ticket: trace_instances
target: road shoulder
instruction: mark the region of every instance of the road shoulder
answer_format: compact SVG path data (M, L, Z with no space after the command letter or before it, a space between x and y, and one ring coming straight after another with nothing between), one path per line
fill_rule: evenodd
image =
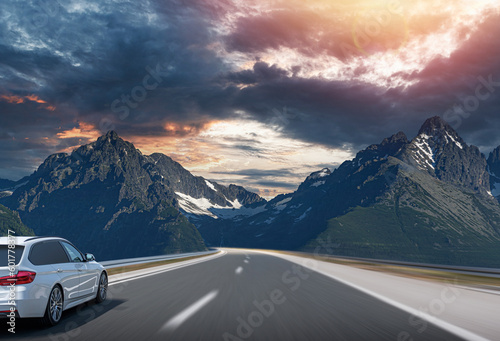
M414 319L408 321L408 330L402 331L403 335L414 335L422 332L424 327L423 323L419 323L419 319L437 324L455 334L470 340L493 339L497 338L500 330L498 322L498 317L500 310L500 296L493 293L481 292L457 286L451 281L447 283L437 283L417 279L401 277L384 273L366 270L304 257L283 254L278 252L258 251L281 258L311 269L317 272L349 285L407 311L414 315Z

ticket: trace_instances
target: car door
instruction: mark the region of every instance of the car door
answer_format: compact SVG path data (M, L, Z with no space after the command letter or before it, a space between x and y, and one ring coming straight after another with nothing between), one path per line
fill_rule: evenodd
M78 294L80 283L80 273L74 263L71 263L68 256L61 245L58 240L49 240L37 243L32 246L29 256L29 259L31 263L37 266L37 269L50 269L57 274L59 278L58 282L62 285L64 293L65 303L69 302L78 298Z
M80 281L78 297L81 298L94 295L96 290L95 287L97 285L98 277L95 273L95 270L93 271L84 260L84 255L75 247L71 244L64 241L61 241L62 246L66 251L71 261L77 268L79 272L80 277Z

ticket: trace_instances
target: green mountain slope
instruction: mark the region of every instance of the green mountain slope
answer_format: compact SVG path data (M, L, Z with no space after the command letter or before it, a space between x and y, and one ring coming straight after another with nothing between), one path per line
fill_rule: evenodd
M305 249L310 251L320 247L319 252L326 252L327 247L330 253L350 256L401 260L447 264L500 267L500 207L493 198L484 197L462 187L451 186L394 158L389 158L387 163L373 179L384 178L392 182L389 189L371 206L354 208L347 214L328 220L327 229L316 238L307 243ZM394 177L387 177L387 168L398 167Z
M18 213L10 210L4 206L0 204L0 236L8 236L8 230L12 230L16 233L12 236L30 236L34 235L33 231L22 223Z

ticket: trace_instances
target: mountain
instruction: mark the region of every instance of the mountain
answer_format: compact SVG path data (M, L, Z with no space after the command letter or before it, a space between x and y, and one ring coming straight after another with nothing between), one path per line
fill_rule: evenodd
M6 207L0 204L0 236L5 236L9 235L9 230L13 231L14 233L11 232L10 235L15 236L30 236L34 235L33 231L29 228L24 225L21 220L18 213L10 210Z
M4 179L0 179L0 198L4 197L9 196L13 193L14 190L23 185L27 183L28 176L23 178L17 181L15 181Z
M219 245L306 250L332 253L339 255L393 259L423 262L497 267L500 262L500 206L490 193L490 174L499 168L499 151L488 163L477 147L467 145L449 125L437 116L424 122L417 136L410 141L403 132L398 133L359 152L353 160L347 161L332 172L326 169L311 174L294 193L279 196L266 204L260 212L237 220L227 219L217 225L206 222L198 228L209 245Z
M493 196L500 202L500 146L490 153L487 161L488 165L488 169L490 177L490 189Z
M16 183L17 182L5 179L0 179L0 198L11 195L14 187L15 187Z
M68 238L86 252L93 252L98 259L126 258L159 254L206 250L205 245L197 229L183 214L211 214L211 208L228 211L263 200L257 195L237 186L225 187L200 177L194 176L166 155L160 154L144 155L130 143L123 140L115 133L111 131L94 142L80 147L70 154L56 154L49 156L29 178L9 196L0 199L4 205L19 212L23 220L39 235L55 235Z
M15 186L16 182L11 180L4 179L0 179L0 191L4 190L9 189Z
M408 145L400 157L404 161L413 166L426 171L432 176L441 180L447 183L454 184L486 195L490 190L490 182L486 160L477 147L473 146L468 146L448 124L438 117L434 117L426 121L420 130L417 137Z
M225 186L192 174L167 156L159 153L144 155L130 143L123 140L114 132L110 132L90 144L82 146L69 154L55 154L48 157L31 176L14 183L8 181L0 197L0 204L19 212L21 219L39 235L56 235L68 238L85 251L94 253L100 259L144 256L164 253L203 250L208 246L225 246L303 250L342 255L461 265L498 267L500 260L500 146L486 158L477 147L468 145L449 125L438 117L432 117L423 124L416 137L410 140L400 132L359 152L353 160L346 161L333 171L326 168L310 174L295 192L278 196L269 202L239 186L233 185ZM4 209L5 217L17 214Z

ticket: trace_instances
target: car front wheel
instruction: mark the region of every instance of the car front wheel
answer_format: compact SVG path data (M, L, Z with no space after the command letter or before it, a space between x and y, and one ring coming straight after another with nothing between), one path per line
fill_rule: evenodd
M98 290L96 300L97 303L100 303L106 300L107 294L108 284L108 280L107 276L105 272L102 272L100 277Z
M55 286L50 293L49 298L44 317L42 319L42 324L46 326L52 326L57 324L61 319L63 308L63 294L59 286Z

